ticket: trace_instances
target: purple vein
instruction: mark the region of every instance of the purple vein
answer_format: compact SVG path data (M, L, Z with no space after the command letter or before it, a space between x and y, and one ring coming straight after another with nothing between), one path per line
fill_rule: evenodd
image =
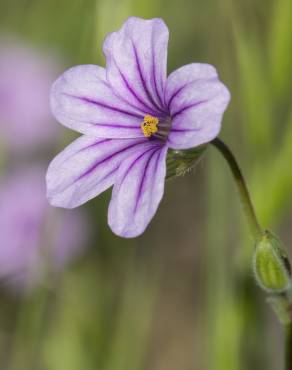
M181 114L187 110L188 110L195 107L207 102L207 100L202 100L204 101L199 101L195 103L190 104L185 106L178 111L172 114L171 117L173 119L177 116Z
M180 87L174 92L169 100L168 105L167 104L169 110L170 108L170 106L174 98L184 89L189 86L193 84L196 84L202 82L204 83L213 81L217 81L217 75L216 77L206 78L205 79L201 78L200 78L190 81L187 82Z
M112 140L113 139L102 139L99 141L97 141L92 144L91 144L88 146L82 148L78 151L75 153L73 154L75 155L79 153L88 149L91 149L99 145Z
M118 164L117 166L112 169L112 170L107 173L101 178L99 179L98 183L100 184L105 181L109 178L118 170L119 166ZM90 191L98 185L95 183L93 183L92 186L87 189L88 194L90 192L92 192ZM75 194L76 197L76 189L73 193L72 198ZM100 192L101 191L97 191L97 194L95 196L99 194ZM112 183L108 185L108 187L112 185Z
M168 109L170 109L170 106L174 98L185 88L189 85L193 83L194 82L189 82L183 85L175 91L171 97L168 102Z
M78 154L86 150L90 149L99 145L99 144L103 144L105 142L113 140L111 139L102 139L98 141L95 141L94 143L87 146L81 148L77 151L72 154L71 153L68 157L66 156L59 164L58 162L58 167L62 166L63 164ZM74 142L71 144L73 146L75 142L84 138L84 136L81 136Z
M177 128L173 128L172 127L171 132L188 132L195 131L197 132L201 130L201 128L191 128L181 129Z
M64 95L73 98L83 101L87 103L96 105L106 109L112 110L123 114L141 119L143 119L143 115L140 115L133 112L129 112L122 109L116 107L110 106L102 102L87 98L88 97L76 96L72 94L65 93L61 93Z
M129 146L124 147L120 150L111 154L112 155L107 156L101 160L96 163L95 163L83 173L80 175L70 183L65 186L60 190L58 190L58 192L62 192L66 190L69 187L73 185L77 182L82 179L86 176L91 174L98 166L108 161L114 157L115 156L121 153L138 145L142 143L143 143L144 139L140 141L135 143ZM103 179L103 178L99 180L100 181L104 180ZM87 147L82 149L87 149ZM93 147L94 145L90 146Z
M96 163L95 163L88 169L75 180L74 180L73 184L78 181L85 177L85 176L89 175L94 171L95 171L98 166L105 163L111 159L115 156L122 153L123 152L143 143L144 139L143 141L136 142L133 144L125 147L118 151L111 154L111 155L104 158Z
M140 79L142 83L144 89L147 96L150 101L159 112L164 113L165 113L158 105L153 98L148 89L143 75L141 66L137 50L133 41L131 39L132 43L132 46L134 51L135 59L139 74Z
M155 116L158 114L151 108L153 107L148 106L148 104L144 102L144 100L139 96L137 94L132 87L125 76L119 68L115 60L114 61L115 65L124 83L124 84L133 97L142 105L146 115L146 113L150 113ZM131 103L127 102L124 98L120 98L122 99L129 104ZM132 106L133 108L133 105Z
M147 150L145 151L136 158L135 159L130 165L123 176L123 178L121 179L119 187L121 187L121 186L125 180L127 176L132 169L139 160L140 159L146 154L151 151L156 150L157 150L158 147L156 146L152 146Z
M143 174L139 185L139 189L136 198L135 206L134 210L134 214L137 212L138 206L140 202L141 196L143 190L145 178L149 167L150 163L154 157L155 153L157 153L158 150L161 150L162 152L162 148L157 148L148 159L143 171ZM157 170L158 159L160 158L160 152L156 159L156 163L155 166ZM153 179L155 179L156 171L153 174Z
M112 61L115 65L115 66L123 81L130 93L134 96L136 100L142 104L144 112L141 112L141 116L144 116L146 111L152 108L149 108L139 96L138 96L130 85L128 81L125 76L119 68L115 58L112 57ZM128 101L122 96L116 93L112 87L108 82L102 81L102 82L106 87L110 89L113 94L119 99L121 100L132 108L136 110L140 110L141 108L136 106Z
M131 129L133 129L141 131L140 129L140 125L126 125L114 123L102 123L88 122L91 124L95 126L105 127L114 128Z
M158 97L159 102L161 105L162 106L164 105L158 90L157 82L156 77L156 66L155 55L154 38L154 33L153 31L151 37L152 55L152 72L154 81L154 85L157 97Z

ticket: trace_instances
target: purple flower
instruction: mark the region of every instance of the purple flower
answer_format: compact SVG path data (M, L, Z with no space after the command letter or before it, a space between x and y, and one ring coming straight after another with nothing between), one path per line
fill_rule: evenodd
M13 42L0 40L0 112L1 138L7 146L9 150L16 151L30 150L36 148L40 148L43 144L48 143L57 135L58 129L57 125L54 121L49 109L48 96L50 87L56 76L56 68L55 61L51 58L24 45Z
M46 265L55 272L61 269L64 265L81 252L86 234L86 229L83 216L79 213L74 213L66 211L58 211L48 205L45 194L44 171L38 167L20 169L16 172L11 173L0 180L0 276L1 280L18 289L27 291L34 286L41 277Z
M229 92L219 80L215 68L206 64L190 64L182 67L167 76L166 66L167 62L168 29L161 19L146 20L130 17L119 31L109 34L105 40L103 48L106 59L106 69L92 65L77 66L64 73L53 85L51 96L52 111L61 123L83 134L52 161L47 174L47 194L52 205L68 208L73 208L82 204L114 185L108 216L109 225L116 234L126 237L135 237L143 232L154 215L163 195L166 170L166 159L168 148L177 149L188 149L208 142L217 136L220 130L222 116L230 98Z

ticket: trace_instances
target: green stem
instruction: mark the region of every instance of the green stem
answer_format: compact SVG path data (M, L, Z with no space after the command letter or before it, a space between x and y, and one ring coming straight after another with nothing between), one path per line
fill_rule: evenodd
M286 332L285 347L285 370L292 370L292 325L290 322L285 328Z
M243 210L248 222L250 230L255 240L257 240L262 237L263 231L258 221L249 193L247 186L239 166L233 154L226 144L217 138L210 143L216 147L226 160L232 173L234 179L237 187L241 202Z

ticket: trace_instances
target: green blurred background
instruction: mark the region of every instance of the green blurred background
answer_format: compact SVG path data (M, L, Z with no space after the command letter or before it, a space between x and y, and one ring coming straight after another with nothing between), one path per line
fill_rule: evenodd
M84 206L91 220L91 238L85 253L65 268L56 281L45 281L29 296L12 295L3 285L0 298L0 370L189 370L193 369L222 370L279 370L282 365L282 338L281 331L262 294L253 281L251 266L253 244L241 213L236 191L227 166L211 146L195 171L167 183L165 196L155 217L145 234L137 239L127 240L115 237L107 226L107 207L110 196L108 192ZM93 63L104 65L102 42L107 33L119 28L128 16L134 15L146 18L163 17L170 31L168 68L169 72L181 65L196 61L216 65L221 79L231 90L232 100L225 115L221 136L232 148L243 168L262 224L278 233L289 248L292 240L291 222L292 206L292 172L290 162L292 155L292 0L180 0L0 0L0 31L30 43L36 48L45 48L60 56L63 70L73 65ZM59 141L46 157L47 164L75 134L64 128Z

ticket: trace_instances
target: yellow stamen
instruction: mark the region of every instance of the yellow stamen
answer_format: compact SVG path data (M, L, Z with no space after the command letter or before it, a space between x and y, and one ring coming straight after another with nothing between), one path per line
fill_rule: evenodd
M145 137L149 138L158 131L158 127L159 119L150 115L146 115L141 125L141 129Z

